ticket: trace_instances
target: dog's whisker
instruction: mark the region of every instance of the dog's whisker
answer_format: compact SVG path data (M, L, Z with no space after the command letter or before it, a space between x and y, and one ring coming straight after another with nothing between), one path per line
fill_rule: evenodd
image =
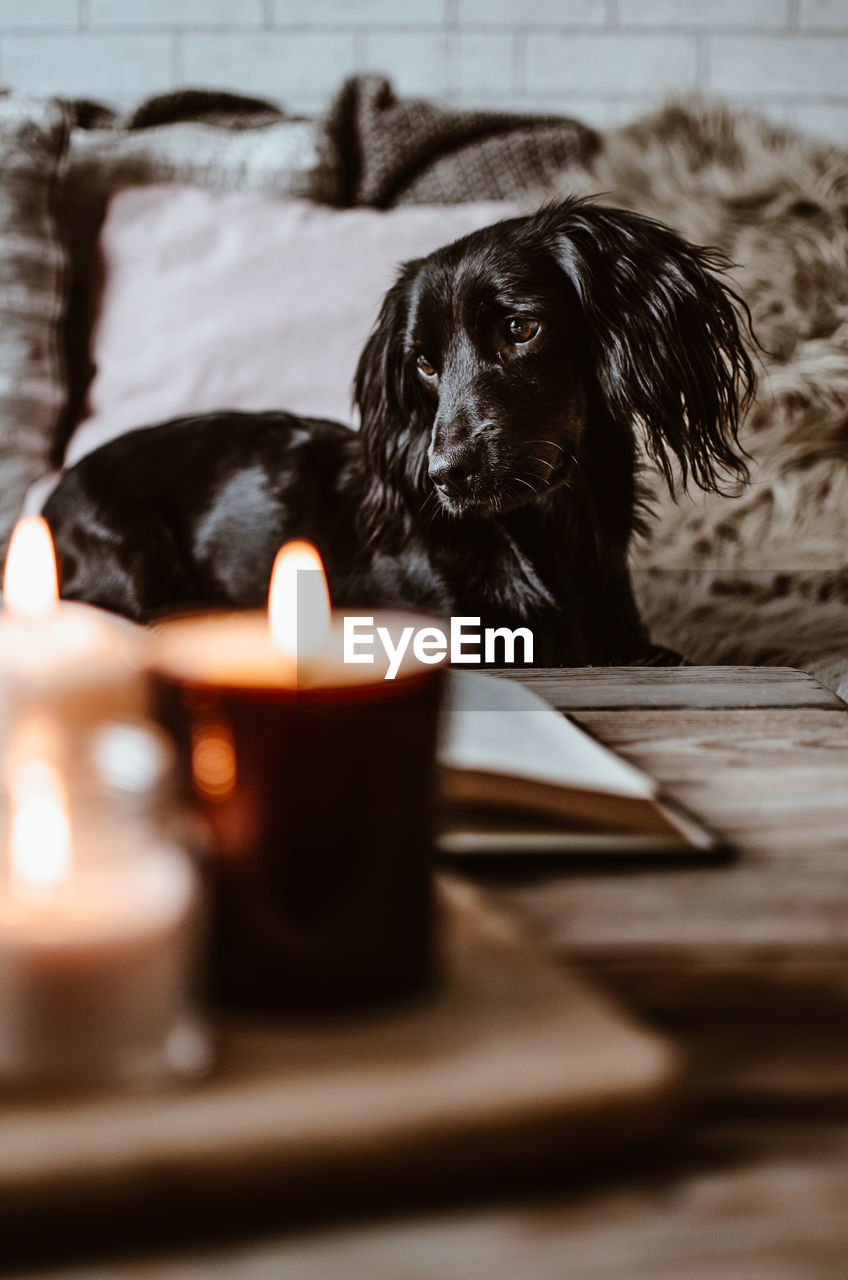
M529 488L534 495L538 496L539 491L527 481L518 476L514 476L513 479Z
M428 505L432 503L433 509L426 521L424 525L424 533L428 532L439 515L443 513L443 509L436 493L434 489L427 496L419 509L418 516L419 520L423 517Z
M547 445L561 452L565 451L563 446L551 440L545 439L535 439L533 440L529 440L524 443L528 444L539 443Z
M426 526L426 531L430 532L429 531L435 521L441 513L441 509L438 505L434 510L429 519Z

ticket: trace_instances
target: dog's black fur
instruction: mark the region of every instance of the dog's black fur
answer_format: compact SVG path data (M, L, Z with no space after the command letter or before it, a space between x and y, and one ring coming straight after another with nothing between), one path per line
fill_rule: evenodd
M177 607L262 604L274 555L281 542L299 535L319 545L337 603L415 605L443 615L479 615L484 626L532 627L537 665L623 664L643 658L650 645L631 593L625 555L639 515L634 430L640 430L671 486L675 472L708 490L745 472L737 441L738 419L754 387L754 373L740 335L740 300L719 278L723 260L642 216L571 200L479 231L401 268L360 359L354 388L362 429L280 413L221 413L182 419L130 433L87 457L67 473L44 509L57 543L64 593L145 621Z

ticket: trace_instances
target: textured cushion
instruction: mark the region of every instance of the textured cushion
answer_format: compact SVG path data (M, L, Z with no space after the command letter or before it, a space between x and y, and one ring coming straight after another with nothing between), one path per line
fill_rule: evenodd
M263 195L213 193L195 188L152 186L124 191L113 197L102 233L103 286L92 351L97 370L89 395L90 414L75 433L68 450L68 462L125 430L178 415L227 408L254 410L278 408L351 422L351 386L359 354L398 265L515 211L513 206L497 203L392 210L337 210L301 201L283 201Z
M128 186L165 183L188 184L215 191L250 191L323 200L334 196L334 179L321 149L322 137L312 122L286 119L266 114L223 117L216 124L201 120L177 121L146 127L122 127L119 121L107 127L73 129L70 138L67 167L57 194L57 215L71 255L66 343L69 389L67 409L57 436L54 459L61 459L68 437L79 418L92 369L88 359L88 344L98 272L97 241L110 196Z
M8 536L29 484L45 470L65 394L58 330L63 316L63 276L65 262L51 208L57 175L65 150L68 130L65 110L57 103L17 96L0 97L0 557L5 554Z

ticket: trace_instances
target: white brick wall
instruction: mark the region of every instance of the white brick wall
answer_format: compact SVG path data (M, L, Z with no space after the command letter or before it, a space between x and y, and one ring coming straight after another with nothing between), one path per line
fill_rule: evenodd
M223 32L187 31L180 37L181 73L173 82L195 85L209 85L295 103L304 110L314 110L353 69L356 63L354 35L349 31L257 31L252 32L236 31ZM0 40L0 68L2 64L2 44Z
M34 92L96 97L125 106L148 94L185 84L223 87L275 98L296 111L316 112L347 73L365 69L386 71L404 93L440 96L463 105L571 112L597 124L615 123L653 104L670 88L713 91L739 103L755 103L774 117L848 143L848 0L0 0L0 85Z
M612 99L620 95L649 94L661 83L667 89L692 88L697 82L697 47L695 38L687 35L628 33L604 31L588 34L577 32L570 34L532 32L527 37L527 61L525 89L529 97L539 92L551 96L565 86L583 94L599 94Z

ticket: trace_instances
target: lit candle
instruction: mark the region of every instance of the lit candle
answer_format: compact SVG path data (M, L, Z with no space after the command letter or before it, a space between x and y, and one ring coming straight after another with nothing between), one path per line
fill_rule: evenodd
M23 711L37 704L67 724L90 725L108 717L143 714L148 699L140 661L141 629L100 609L59 599L56 563L49 527L40 516L28 516L17 522L7 556L4 579L4 608L0 621L0 695L7 726Z
M437 719L445 659L419 659L408 645L394 679L386 679L387 659L372 665L344 662L344 617L332 612L320 558L309 544L294 542L279 552L272 577L268 613L206 614L167 622L152 636L149 651L157 713L179 742L186 788L211 833L210 987L216 999L232 1006L266 1008L377 1001L424 987L431 973L432 937L431 862ZM396 612L369 615L394 639L432 620Z
M412 645L406 644L392 681L385 681L390 659L384 646L373 646L374 663L346 662L344 652L344 613L332 611L327 583L319 553L311 543L298 540L286 544L277 554L272 572L267 611L189 615L163 623L148 651L150 661L193 683L282 691L299 691L378 686L424 675L427 667L416 656ZM405 629L417 631L431 626L434 620L402 611L368 611L374 633L381 626L397 641ZM426 665L444 665L443 659Z
M0 1079L28 1084L134 1080L148 1082L179 1068L178 1049L192 1038L185 1018L190 924L195 896L194 874L185 852L154 837L139 823L76 805L55 762L55 737L46 721L21 722L7 758L8 831L0 859Z

